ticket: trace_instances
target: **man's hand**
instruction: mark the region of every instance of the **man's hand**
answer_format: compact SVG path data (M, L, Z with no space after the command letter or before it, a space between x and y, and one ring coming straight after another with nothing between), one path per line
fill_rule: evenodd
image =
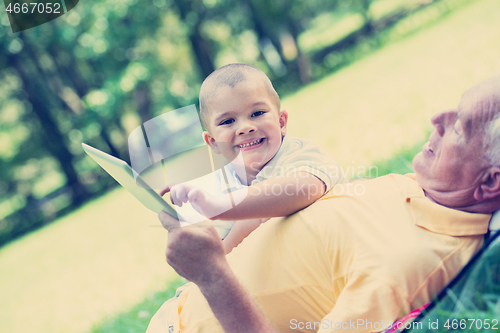
M226 260L223 244L214 228L200 223L191 226L181 227L179 221L164 212L159 212L159 218L162 224L169 232L166 254L167 262L182 276L198 285L199 289L205 297L212 310L225 332L232 333L260 332L265 333L270 333L275 331L243 288L230 268Z
M172 203L182 208L183 203L189 202L197 212L209 219L214 219L218 215L227 210L227 207L221 205L221 200L220 200L197 187L186 183L175 185L170 188L170 196Z
M190 226L181 227L179 221L168 214L164 212L159 212L159 218L162 224L169 232L166 253L167 262L175 269L178 274L200 286L205 285L209 285L218 279L221 271L227 267L227 262L225 258L225 250L221 240L213 226L202 223L198 223Z

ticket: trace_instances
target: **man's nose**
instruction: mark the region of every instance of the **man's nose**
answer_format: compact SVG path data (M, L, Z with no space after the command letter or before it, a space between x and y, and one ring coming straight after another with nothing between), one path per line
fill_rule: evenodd
M445 132L447 127L454 124L456 117L457 112L454 110L449 110L437 114L432 117L431 122L436 129L437 133L441 136L443 136Z

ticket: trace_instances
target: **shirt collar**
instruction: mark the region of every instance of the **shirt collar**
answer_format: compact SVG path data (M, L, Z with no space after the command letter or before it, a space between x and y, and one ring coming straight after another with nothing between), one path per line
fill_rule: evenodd
M494 232L500 230L500 210L496 210L498 211L494 212L491 218L489 229L490 231Z
M244 187L247 187L241 181L239 177L230 162L223 168L225 169L225 173L227 177L227 188L222 191L225 194L235 191Z
M415 179L415 174L407 174L406 177L397 177L400 182L408 183L401 186L406 190L402 193L404 198L409 205L415 224L432 232L442 234L453 236L463 236L482 235L488 232L488 226L491 214L469 213L446 207L438 204L425 197L424 192Z

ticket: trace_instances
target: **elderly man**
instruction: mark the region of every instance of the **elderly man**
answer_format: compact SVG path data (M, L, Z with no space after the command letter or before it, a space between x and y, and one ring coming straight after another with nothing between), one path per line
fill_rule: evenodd
M339 186L311 206L288 217L273 219L262 225L227 257L215 230L210 226L180 227L176 220L162 212L159 217L169 234L166 256L169 263L179 274L194 283L180 294L174 305L175 330L183 332L369 332L382 330L400 316L430 301L459 271L481 246L492 212L500 208L500 75L478 84L464 94L457 108L435 115L432 120L435 130L413 162L415 175L391 175ZM162 307L151 321L148 332L159 332L167 329L167 319L163 316L168 307Z

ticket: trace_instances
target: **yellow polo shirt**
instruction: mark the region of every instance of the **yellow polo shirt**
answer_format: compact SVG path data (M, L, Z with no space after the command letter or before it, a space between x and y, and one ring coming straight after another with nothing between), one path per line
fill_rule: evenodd
M459 271L482 245L483 236L488 230L489 214L472 214L450 209L432 202L426 198L422 189L411 176L391 175L371 180L358 181L336 186L326 196L307 208L289 217L272 219L261 226L226 257L240 282L254 299L264 314L279 332L376 332L385 328L397 318L430 301ZM181 294L178 303L180 332L223 332L199 289L194 285Z

